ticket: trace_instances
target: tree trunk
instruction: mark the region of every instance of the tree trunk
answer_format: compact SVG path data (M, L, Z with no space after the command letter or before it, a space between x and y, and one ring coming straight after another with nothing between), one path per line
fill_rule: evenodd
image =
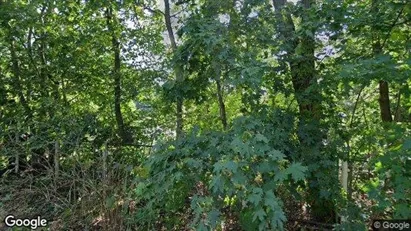
M389 87L388 82L384 80L380 80L379 83L379 102L380 112L381 118L383 122L392 122L392 116L390 106L389 91ZM374 44L373 49L373 54L376 56L381 53L382 49L381 45L379 41L378 41Z
M379 83L379 100L380 112L381 118L383 122L392 122L392 116L390 107L389 90L388 82L384 80L380 80ZM377 33L377 29L375 25L373 25L372 30L374 43L373 46L373 55L376 56L382 53L383 46L380 41L380 39ZM373 16L378 17L378 13L379 11L378 6L378 2L377 0L373 0L372 2L371 9Z
M402 121L401 114L401 88L400 88L397 95L396 110L395 108L394 121L396 122L400 122Z
M380 108L381 118L383 122L392 122L392 117L390 108L389 89L388 82L384 81L385 80L380 80L379 85L379 102Z
M322 116L321 103L321 94L315 89L310 92L310 88L316 87L317 83L315 76L315 55L314 57L315 44L314 37L315 31L309 31L311 35L306 32L297 37L301 33L297 33L290 13L285 11L284 7L286 2L285 0L272 0L274 4L280 37L284 43L284 50L287 54L283 62L288 62L290 69L295 96L299 107L300 119L298 126L298 138L300 142L300 152L305 154L301 156L296 156L293 158L307 166L318 165L325 157L321 155L322 141L324 135L320 127L320 121ZM309 202L313 219L320 222L327 222L334 221L335 217L335 211L333 202L329 199L320 197L321 187L319 184L320 179L317 178L316 173L321 172L333 173L335 170L335 180L329 179L331 183L338 183L338 169L331 169L327 166L317 166L317 170L309 173L307 177L308 185ZM303 0L304 9L309 9L313 3L313 0ZM301 16L302 21L306 21L307 17L304 11ZM303 28L308 31L310 29Z
M54 80L52 73L48 66L52 60L47 57L47 50L51 49L50 44L47 40L49 36L46 32L41 33L40 50L40 58L41 66L40 70L41 82L41 96L45 98L54 97L54 104L46 104L42 106L43 110L38 114L47 121L51 121L51 123L56 119L56 115L58 111L57 105L59 105L60 98L59 93L59 82ZM54 166L54 145L51 143L45 146L48 151L48 159L46 158L45 153L36 153L36 155L39 155L40 161L44 166L50 167ZM43 7L41 11L42 25L46 28L49 20L48 16L52 15L52 11L54 7L52 3L46 3ZM49 90L49 85L47 83L51 84L51 90Z
M114 107L115 117L118 128L118 132L123 144L132 143L132 139L131 134L128 133L125 127L123 116L121 110L121 71L120 48L120 44L116 36L114 25L113 11L111 7L108 7L106 11L106 16L107 24L108 28L111 33L111 36L114 61L113 71L114 87Z
M4 21L3 26L8 29L8 36L9 46L11 57L12 68L12 72L14 76L13 80L14 90L15 90L24 109L26 115L29 120L32 116L32 114L31 109L25 96L24 97L23 88L20 81L21 81L20 67L18 58L16 52L15 42L13 36L14 32L13 28L9 27L8 21Z
M215 72L215 77L217 88L217 93L219 108L220 117L223 127L224 130L227 130L227 119L225 106L223 96L223 90L221 84L221 68L215 61L213 64L213 68Z
M165 22L170 41L173 52L176 52L177 48L176 40L174 34L171 21L170 6L169 0L164 0L164 4L165 8L164 13ZM176 137L177 139L181 137L183 132L183 104L184 100L180 93L177 97L176 108ZM175 68L175 71L177 86L181 86L181 84L183 80L183 73L181 68L178 64Z
M28 118L31 118L32 113L27 101L23 93L23 89L20 82L20 69L17 56L15 51L14 40L13 42L11 35L10 38L10 47L12 66L14 78L13 80L14 82L14 87L17 94L19 96L20 102L22 105Z
M15 155L15 170L14 168L16 175L19 171L20 165L20 153L17 149L17 151ZM16 128L15 135L14 139L15 137L15 142L16 146L18 146L19 140L19 136L17 126Z
M56 139L55 143L54 152L54 172L55 180L57 180L59 175L59 167L60 151L60 146L58 141Z

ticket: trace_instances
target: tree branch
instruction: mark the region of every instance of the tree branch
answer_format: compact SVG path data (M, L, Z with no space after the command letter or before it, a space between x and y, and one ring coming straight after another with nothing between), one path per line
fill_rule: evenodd
M354 105L354 107L352 113L350 122L350 126L348 127L352 127L355 114L358 104L359 100L363 90L364 90L365 86L366 85L363 85L360 90L357 96L356 101Z
M149 8L151 7L143 6L143 9L148 11L154 14L160 14L164 16L165 15L161 10L155 9L156 10Z
M405 6L405 4L401 9L396 18L391 25L390 29L388 33L381 46L381 50L382 50L388 40L388 39L390 36L392 31L397 24L398 21L404 10Z

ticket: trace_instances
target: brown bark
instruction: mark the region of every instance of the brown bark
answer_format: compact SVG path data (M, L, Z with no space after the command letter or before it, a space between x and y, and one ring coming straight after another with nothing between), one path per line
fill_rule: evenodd
M380 80L379 83L379 103L381 120L384 122L392 122L392 116L390 106L389 91L389 87L388 82L384 80ZM382 53L383 45L381 44L377 29L374 24L372 33L374 42L373 47L373 55L376 56ZM379 9L378 8L378 2L377 0L373 0L371 8L372 7L371 11L372 11L374 17L377 18L378 16ZM386 40L382 43L385 44ZM396 20L397 22L398 18L398 16ZM393 27L395 24L394 22Z
M164 0L164 4L165 8L164 17L167 30L173 52L176 52L177 48L176 40L174 34L171 21L170 5L169 0ZM180 138L182 136L183 130L183 104L184 100L182 96L178 94L177 98L176 107L176 138ZM183 81L183 75L181 67L177 65L175 68L175 71L177 86L180 86L182 81Z
M389 91L388 81L380 80L379 85L379 102L380 108L381 118L383 122L392 122L392 118L390 106Z

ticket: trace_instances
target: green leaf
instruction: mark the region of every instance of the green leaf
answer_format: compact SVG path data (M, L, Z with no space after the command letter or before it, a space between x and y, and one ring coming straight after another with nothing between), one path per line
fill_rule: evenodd
M240 171L236 171L232 176L231 178L233 182L233 183L241 185L245 185L246 187L247 183L247 179L248 180L246 176L247 175L245 175Z
M268 190L270 191L265 191L264 204L266 206L272 211L279 207L277 200L278 200L275 196L272 190Z
M266 173L274 170L273 169L272 163L266 161L262 163L257 166L256 170L261 173Z
M274 177L274 181L278 182L282 182L287 178L287 174L285 172L279 171L281 172L277 172Z
M226 162L224 166L225 166L226 169L233 173L237 172L238 164L236 162L232 161L227 161L229 162Z
M223 189L224 183L222 179L221 175L216 175L218 176L214 176L211 181L210 184L211 190L212 188L213 193L217 193L221 192L222 194L224 187Z
M403 146L401 147L405 150L411 150L411 139L406 139L404 142Z
M268 153L268 157L273 160L281 160L285 158L285 155L281 152L278 150L273 150Z
M224 169L224 170L228 170L233 173L237 172L238 166L239 165L235 162L230 160L231 161L227 161L221 160L220 161L214 164L214 172L219 172Z
M247 198L250 203L254 204L254 206L257 206L262 200L262 198L263 192L261 188L254 188L252 194L247 197L249 198Z
M283 211L279 209L275 211L274 210L274 214L272 219L271 220L272 226L277 229L282 230L283 230L283 224L287 219Z
M216 163L212 166L214 167L213 172L217 173L221 172L221 169L222 171L224 165L222 161L220 161Z
M303 166L299 163L293 163L286 169L286 173L289 174L291 174L292 177L295 181L304 180L305 176L305 172L307 171L307 167Z
M212 228L215 228L217 226L219 219L220 213L221 212L216 209L211 210L208 214L208 217L207 217L210 223Z
M230 144L231 149L235 152L240 153L242 155L244 155L246 153L247 149L247 147L239 137L235 137L231 143Z
M187 163L187 164L189 167L196 168L203 166L202 165L200 160L192 158L187 158L183 160Z
M256 141L261 141L265 143L268 143L268 139L263 135L261 134L257 134L255 137Z
M258 208L253 214L253 220L254 222L257 218L261 221L265 221L264 220L266 216L266 213L262 207L258 207Z

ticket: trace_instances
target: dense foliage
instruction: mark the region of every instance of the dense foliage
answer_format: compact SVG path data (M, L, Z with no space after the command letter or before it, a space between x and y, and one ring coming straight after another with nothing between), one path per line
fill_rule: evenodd
M156 0L86 1L0 0L0 219L11 213L18 217L45 217L51 230L283 230L296 230L302 227L324 230L368 230L373 219L411 219L411 4L406 0L304 0L296 1L274 0Z

